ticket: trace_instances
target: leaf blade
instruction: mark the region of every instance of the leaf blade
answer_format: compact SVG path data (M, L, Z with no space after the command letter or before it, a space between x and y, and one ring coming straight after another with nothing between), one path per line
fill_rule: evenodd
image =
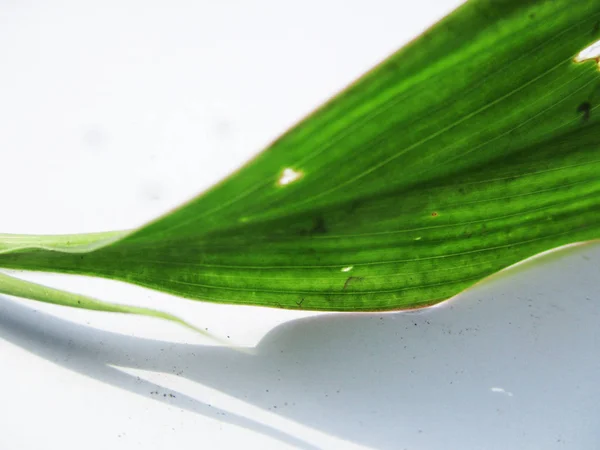
M600 1L515 1L491 2L479 0L468 3L362 78L283 136L241 170L181 208L140 229L86 249L45 248L33 246L11 247L0 253L0 267L85 274L113 278L191 298L208 301L300 309L348 311L412 308L430 305L446 299L499 270L550 248L600 237L600 182L596 176L600 159L598 108L600 99L600 79L594 62L574 63L575 54L600 36L597 25L600 18ZM287 184L278 183L287 169L302 176Z

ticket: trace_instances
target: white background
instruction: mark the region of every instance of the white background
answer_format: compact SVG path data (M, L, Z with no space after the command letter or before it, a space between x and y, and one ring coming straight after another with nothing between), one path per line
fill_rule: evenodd
M319 314L200 304L120 283L86 278L30 274L23 276L108 300L150 306L176 313L232 342L232 347L218 346L178 326L157 320L72 310L0 296L0 450L52 448L124 449L201 448L554 449L596 449L600 440L600 344L599 244L557 252L498 275L440 306L415 313L375 314ZM148 1L58 2L0 0L0 232L59 233L111 230L138 226L178 205L225 176L319 104L459 4L459 0L378 1Z

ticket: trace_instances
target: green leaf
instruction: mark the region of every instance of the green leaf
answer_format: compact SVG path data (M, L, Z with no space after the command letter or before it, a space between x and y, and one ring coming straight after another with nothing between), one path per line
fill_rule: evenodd
M337 311L383 310L421 307L445 300L493 273L533 255L565 244L600 238L600 115L600 79L595 61L574 62L580 51L600 38L600 0L503 0L472 0L371 71L287 133L239 171L179 209L135 231L93 235L61 236L0 236L0 267L91 275L126 281L190 298L214 302Z
M94 299L90 297L44 286L0 273L0 293L59 305L98 311L123 313L126 314L133 314L164 319L177 323L209 337L214 338L212 335L170 314L146 308L126 305L112 304Z

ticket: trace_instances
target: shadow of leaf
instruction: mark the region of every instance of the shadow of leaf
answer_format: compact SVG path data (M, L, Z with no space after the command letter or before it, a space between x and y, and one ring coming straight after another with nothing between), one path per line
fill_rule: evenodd
M21 303L0 297L0 335L5 339L41 357L114 386L206 416L263 433L300 448L313 448L310 444L261 423L209 405L180 392L173 391L119 371L111 366L174 373L305 425L354 442L376 448L501 448L552 448L568 441L571 448L591 448L598 438L595 418L600 417L600 358L597 351L600 340L600 304L595 282L600 261L600 244L563 252L561 260L551 256L486 282L439 307L408 313L368 314L332 314L291 321L272 330L259 344L253 354L244 354L229 348L174 343L131 337L82 326L39 312ZM164 395L157 397L150 393L157 390Z

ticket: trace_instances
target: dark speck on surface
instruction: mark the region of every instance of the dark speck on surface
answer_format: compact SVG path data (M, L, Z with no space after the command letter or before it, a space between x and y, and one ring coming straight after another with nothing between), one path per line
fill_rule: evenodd
M588 121L590 119L591 113L591 103L587 101L585 101L578 106L577 111L577 112L582 113L582 118L584 122Z
M322 216L318 216L315 220L314 226L313 227L310 232L312 234L323 234L327 233L327 229L326 225L325 220Z
M82 140L88 147L93 148L98 148L103 147L106 143L108 139L105 133L101 130L93 128L86 131L83 135Z

